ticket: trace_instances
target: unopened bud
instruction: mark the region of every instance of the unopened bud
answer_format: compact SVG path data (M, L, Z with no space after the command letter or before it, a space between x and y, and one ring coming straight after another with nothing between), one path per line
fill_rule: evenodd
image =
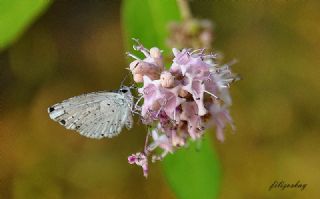
M184 98L188 96L189 94L189 92L183 89L180 89L179 94L179 96Z
M143 81L143 75L139 74L135 74L134 73L133 78L136 83L142 83Z
M138 65L140 61L141 60L134 60L134 61L130 63L129 67L132 72L133 72L133 71Z
M150 56L153 58L161 58L162 57L160 49L156 47L154 47L150 49Z
M164 67L162 54L159 48L154 47L150 49L150 57L154 59L153 60L154 64L158 66L159 68L159 70L160 72L164 70Z
M162 86L162 87L166 88L173 87L174 85L174 77L170 72L164 71L165 72L161 73L160 78L160 82Z

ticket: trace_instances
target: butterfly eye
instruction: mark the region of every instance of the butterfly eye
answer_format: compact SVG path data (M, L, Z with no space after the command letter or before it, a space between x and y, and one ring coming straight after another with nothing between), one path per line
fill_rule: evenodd
M129 90L126 89L122 89L120 91L123 93L125 93Z

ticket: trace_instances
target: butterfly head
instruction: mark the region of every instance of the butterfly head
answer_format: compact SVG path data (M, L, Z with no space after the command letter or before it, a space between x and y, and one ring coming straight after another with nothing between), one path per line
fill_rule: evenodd
M121 88L115 92L118 92L116 93L123 94L125 96L129 98L132 98L131 87L125 86L121 86Z
M130 94L130 88L126 86L122 86L118 91L119 93L123 93L124 94L129 92Z

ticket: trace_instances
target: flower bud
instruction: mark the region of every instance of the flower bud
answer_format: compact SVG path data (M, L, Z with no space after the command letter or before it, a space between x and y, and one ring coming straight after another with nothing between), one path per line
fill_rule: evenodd
M154 47L150 49L150 56L153 58L161 58L162 57L161 52L159 49L160 48Z
M134 60L130 65L130 69L132 72L134 79L135 82L139 83L143 82L143 77L144 75L148 76L151 80L159 79L159 73L160 75L159 69L160 71L159 67L153 64L144 61L138 60Z
M166 71L165 71L163 72L162 72L160 76L160 80L162 87L167 88L173 87L174 85L174 77L170 72Z
M162 54L159 48L154 47L150 49L150 57L153 58L153 61L155 65L157 65L161 73L162 70L164 70L164 67Z
M139 74L135 74L134 73L133 78L136 83L142 83L143 81L143 75Z
M187 90L181 89L179 91L179 96L184 98L188 96L189 94L189 92L185 91Z
M134 61L130 63L129 68L132 72L133 72L133 71L138 65L140 61L141 60L134 60Z

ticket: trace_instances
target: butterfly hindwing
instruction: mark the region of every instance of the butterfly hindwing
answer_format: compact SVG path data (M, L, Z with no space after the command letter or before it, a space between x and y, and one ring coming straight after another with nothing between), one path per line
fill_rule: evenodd
M85 137L100 139L104 137L112 137L120 133L124 125L128 128L132 128L132 118L130 106L132 105L131 93L124 94L120 92L119 93L111 92L95 92L93 93L85 94L67 99L60 103L51 106L48 110L50 118L58 122L66 128L68 129L75 130Z

